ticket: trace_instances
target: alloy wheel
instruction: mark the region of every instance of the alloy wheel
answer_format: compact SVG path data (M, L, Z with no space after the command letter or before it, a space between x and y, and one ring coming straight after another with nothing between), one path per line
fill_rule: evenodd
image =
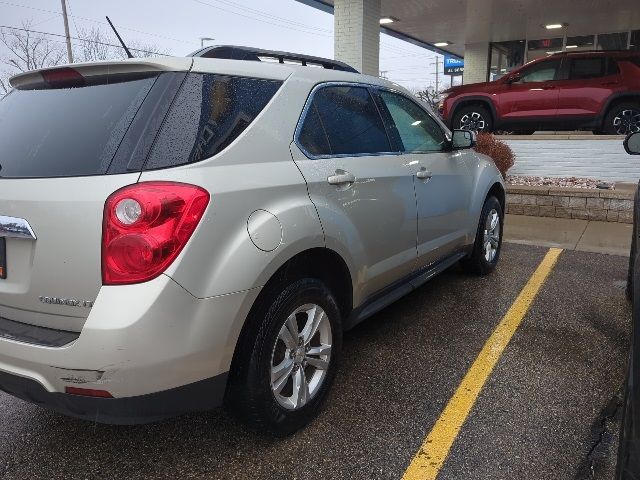
M625 109L618 113L613 120L613 125L617 134L624 135L640 131L640 110L632 109Z
M497 255L500 241L500 218L496 210L492 209L489 213L486 219L485 225L483 242L484 248L484 256L488 263L492 263Z
M273 349L271 360L271 388L275 398L279 405L288 410L297 410L303 407L318 393L326 377L331 357L332 331L328 316L320 306L315 304L306 304L299 307L289 315L281 328Z
M470 112L463 115L460 119L460 123L459 128L464 130L479 131L483 131L486 127L486 122L484 118L481 113L477 112Z

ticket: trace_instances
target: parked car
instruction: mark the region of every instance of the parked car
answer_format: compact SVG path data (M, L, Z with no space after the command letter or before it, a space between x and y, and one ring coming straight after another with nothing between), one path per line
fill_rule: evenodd
M629 261L627 288L627 296L632 302L632 329L630 355L625 392L622 408L622 417L618 447L618 457L616 475L616 480L632 480L640 477L640 382L638 382L638 375L640 371L640 263L638 247L640 219L640 182L634 198L634 218L632 238ZM640 131L627 136L624 143L625 150L632 155L640 155Z
M355 73L351 67L329 60L276 52L271 56L301 65L206 57L259 58L247 48L204 49L194 58L165 58L71 65L19 74L10 80L14 89L0 103L0 388L8 393L73 416L108 423L137 423L226 404L252 425L277 434L287 434L305 425L317 413L339 366L342 333L457 262L476 274L487 274L497 265L501 246L505 192L501 175L489 158L473 152L473 132L449 130L407 91L388 81Z
M560 53L533 61L495 81L457 86L445 91L441 97L438 110L450 128L483 131L506 130L521 134L530 134L537 130L591 130L596 133L625 135L632 132L640 131L640 52L623 51L619 52L599 52Z

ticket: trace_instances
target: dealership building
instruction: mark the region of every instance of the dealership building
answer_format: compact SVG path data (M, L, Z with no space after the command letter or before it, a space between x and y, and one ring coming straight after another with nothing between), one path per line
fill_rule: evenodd
M475 83L495 79L531 60L564 51L609 50L640 50L640 0L384 0L297 0L303 3L334 14L335 59L347 62L365 74L379 75L380 31L453 58L464 58L464 83Z

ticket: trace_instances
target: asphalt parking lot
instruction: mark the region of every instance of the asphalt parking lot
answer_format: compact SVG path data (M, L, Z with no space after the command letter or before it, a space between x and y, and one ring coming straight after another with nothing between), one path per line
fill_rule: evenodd
M268 479L400 479L486 342L549 249L505 243L499 268L487 278L469 277L455 267L346 334L342 367L322 415L309 427L286 440L267 438L250 431L221 411L185 416L152 425L119 427L87 423L55 414L0 393L0 478L151 478ZM600 428L604 425L615 432L615 422L605 422L623 383L630 324L630 309L624 296L627 257L564 250L484 386L438 475L442 479L570 479L593 478L607 478L615 451L615 436Z

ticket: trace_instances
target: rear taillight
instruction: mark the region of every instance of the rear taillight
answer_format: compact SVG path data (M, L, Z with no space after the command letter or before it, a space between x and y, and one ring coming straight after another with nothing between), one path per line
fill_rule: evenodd
M210 199L209 192L199 187L178 182L145 182L125 187L113 193L106 201L103 222L102 255L102 270L103 284L110 285L139 283L153 279L163 272L174 260L186 244L202 217Z

